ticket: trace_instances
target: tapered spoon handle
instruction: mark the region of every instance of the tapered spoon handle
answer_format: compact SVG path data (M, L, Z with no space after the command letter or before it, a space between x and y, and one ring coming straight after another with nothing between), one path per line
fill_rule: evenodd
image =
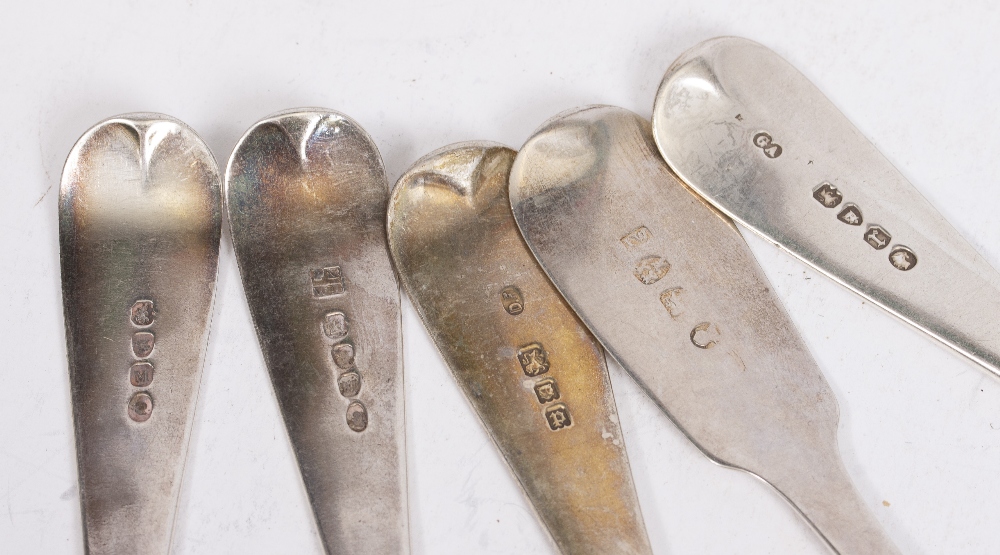
M621 108L598 106L567 112L549 120L523 146L511 172L510 194L514 215L528 245L559 290L601 342L696 445L718 463L754 473L781 491L831 543L844 539L839 530L828 529L830 512L811 501L826 497L842 516L863 505L853 488L845 488L837 443L838 407L832 391L733 223L694 195L674 177L656 151L649 123ZM897 552L870 515L861 510L846 528L857 532L875 530L883 553ZM871 553L876 551L852 551L854 545L833 545L844 553Z
M401 279L430 335L560 551L566 555L647 554L651 552L637 499L602 350L562 299L538 266L518 232L507 197L507 178L516 152L493 143L464 143L441 149L420 160L399 179L391 200L388 222L391 249Z
M373 141L356 122L339 113L313 108L281 113L258 122L238 141L226 171L227 209L244 288L263 354L325 549L330 553L373 554L404 554L409 552L400 299L387 248L384 220L388 190L383 165Z
M106 120L88 131L72 149L63 171L59 204L60 241L63 293L86 551L91 554L145 553L167 554L207 344L215 289L221 226L220 176L213 155L192 130L177 120L158 114L130 114Z
M704 42L689 50L668 70L656 96L653 115L654 133L659 150L672 169L690 186L714 206L827 275L992 371L1000 375L1000 275L806 77L768 48L743 38L725 37Z

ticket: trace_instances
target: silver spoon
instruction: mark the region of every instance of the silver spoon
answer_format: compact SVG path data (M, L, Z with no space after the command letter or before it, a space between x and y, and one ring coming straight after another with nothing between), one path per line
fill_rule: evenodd
M220 176L211 151L189 127L171 117L149 113L124 115L104 121L87 131L71 150L63 171L59 203L60 251L67 340L86 552L92 554L142 553L165 554L169 551L175 512L206 349L215 290L221 223Z
M514 215L528 245L560 291L602 343L693 442L716 463L753 473L783 494L835 551L854 554L899 553L858 494L841 460L837 437L839 410L834 394L775 296L750 251L730 220L707 206L674 177L656 151L649 123L629 111L611 107L591 107L560 114L542 126L523 146L510 173L510 197Z
M1000 275L973 248L809 80L771 50L746 39L727 37L703 42L685 53L668 70L655 99L653 118L654 135L663 158L684 181L720 210L844 285L994 372L1000 375Z
M381 159L373 141L356 122L337 112L304 108L275 115L256 123L237 143L226 170L227 209L244 288L265 359L326 551L330 553L374 554L409 552L407 508L400 299L388 253L384 223L388 189Z
M647 554L651 552L631 476L603 351L565 303L536 263L517 230L507 196L507 178L516 152L498 144L475 142L447 146L417 161L398 181L391 199L388 218L390 248L403 284L444 359L562 553L569 554Z

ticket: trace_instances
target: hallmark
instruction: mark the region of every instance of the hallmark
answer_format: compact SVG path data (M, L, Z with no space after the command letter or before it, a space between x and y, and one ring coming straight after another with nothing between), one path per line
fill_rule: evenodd
M661 303L667 311L670 316L675 319L684 313L680 304L680 298L684 288L678 287L674 287L661 292L659 298Z
M501 292L501 301L506 311L510 314L515 316L521 314L524 309L524 299L519 289L515 286L511 285L504 288Z
M338 379L338 388L342 396L347 397L352 397L357 396L361 388L361 377L359 373L355 371L349 371L340 375Z
M330 338L336 340L340 340L347 336L348 332L348 322L344 313L339 311L335 311L325 314L322 326L325 335Z
M147 362L135 362L130 368L129 376L131 385L135 387L147 387L153 382L154 369L151 363Z
M544 404L551 402L560 398L558 386L555 379L551 378L546 378L535 383L534 390L539 403Z
M138 392L130 399L128 406L128 416L134 421L139 423L147 421L150 417L153 409L153 404L152 399L148 393L144 392Z
M888 246L891 240L891 235L879 225L870 225L864 236L865 241L876 250L880 250Z
M154 344L155 338L153 333L149 332L137 332L133 334L131 343L134 356L139 359L144 359L150 356L154 348Z
M917 262L917 257L910 249L904 246L897 246L890 252L890 261L895 268L902 271L907 271L913 268Z
M761 149L766 156L773 159L779 157L782 152L782 146L772 142L773 140L769 133L765 132L758 132L753 138L754 145Z
M852 203L847 203L844 208L837 216L838 220L853 226L860 226L863 222L863 217L859 208Z
M691 342L697 347L704 349L709 349L713 347L717 344L720 337L720 333L718 327L708 322L702 322L694 327L690 334Z
M543 347L538 343L532 343L519 349L517 357L523 371L527 376L532 377L546 373L549 369L549 364L547 354Z
M837 187L828 182L823 182L819 187L814 190L813 197L825 207L828 208L833 208L839 205L843 200L843 195L837 188Z
M559 403L548 407L544 412L546 420L551 430L554 431L571 426L572 422L568 408L565 404Z
M649 241L652 237L651 232L644 226L640 226L627 234L620 239L621 243L628 249L632 249L641 245Z
M349 343L340 343L332 347L332 358L337 367L346 370L352 368L354 365L355 353L353 345Z
M368 424L368 415L365 406L359 401L354 401L349 404L346 413L346 418L348 426L351 430L359 433L365 430Z
M145 327L152 324L156 315L153 301L149 300L139 300L134 303L130 310L130 319L133 324L138 327Z
M645 257L638 261L634 271L634 275L639 281L645 285L650 285L662 279L669 271L671 266L664 258L655 255Z
M320 269L310 270L310 276L312 289L314 297L328 297L343 294L345 291L345 285L341 268L338 266L333 266Z

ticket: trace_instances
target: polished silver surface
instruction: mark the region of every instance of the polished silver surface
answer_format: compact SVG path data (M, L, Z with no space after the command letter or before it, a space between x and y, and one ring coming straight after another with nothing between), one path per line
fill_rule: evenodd
M244 287L266 363L324 545L328 553L372 554L409 553L407 506L400 298L388 252L384 222L388 192L383 163L372 140L356 122L339 113L318 109L286 111L258 122L239 141L230 159L225 180L228 215Z
M92 554L144 553L154 555L168 553L176 507L207 344L216 281L221 222L220 178L215 159L200 138L180 121L158 114L129 114L103 121L85 133L70 152L62 176L59 204L60 246L64 307L86 552Z
M546 123L522 146L510 175L510 201L524 238L561 293L609 351L697 446L715 462L754 473L784 494L833 549L844 554L899 553L855 489L840 458L837 436L839 409L833 393L732 222L689 192L672 174L657 152L648 122L623 109L600 106L565 112Z
M854 291L976 361L994 373L1000 374L1000 275L974 249L809 80L771 50L746 39L727 37L703 42L681 56L667 72L657 94L653 116L654 136L664 159L684 181L722 211Z
M389 204L388 225L391 252L403 282L427 330L562 554L651 554L628 462L603 351L551 284L521 238L511 213L507 192L508 175L516 153L500 144L475 142L447 146L417 161L398 181Z

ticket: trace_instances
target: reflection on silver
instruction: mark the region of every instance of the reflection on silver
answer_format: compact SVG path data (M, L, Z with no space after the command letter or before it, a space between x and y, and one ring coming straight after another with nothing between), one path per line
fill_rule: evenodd
M709 40L686 52L667 72L657 94L653 116L654 135L661 154L682 179L717 208L849 288L1000 375L1000 276L809 80L771 50L745 39L729 37ZM772 156L756 140L763 133L781 146L781 156Z
M406 554L409 550L407 509L400 298L388 254L384 222L388 190L382 161L373 142L357 123L337 112L309 109L281 113L256 123L237 144L226 171L227 208L244 287L265 359L325 548L330 553L373 554Z
M91 554L167 554L207 342L216 280L221 224L220 179L216 162L206 145L185 124L161 114L131 114L109 119L90 129L74 146L63 170L59 203L60 250L67 339L86 551Z
M837 438L838 406L831 390L732 222L706 205L675 178L656 151L649 123L632 113L613 107L592 107L565 113L544 124L521 149L510 175L510 200L519 226L529 246L556 286L602 343L704 453L717 463L754 473L779 490L835 550L844 553L899 553L853 486L840 458ZM646 269L654 256L660 269L651 280Z
M558 294L524 244L511 213L507 193L508 177L516 152L493 143L464 143L440 149L418 161L400 178L392 195L388 217L390 246L401 280L443 357L562 553L567 555L650 554L650 550L633 483L602 350Z

